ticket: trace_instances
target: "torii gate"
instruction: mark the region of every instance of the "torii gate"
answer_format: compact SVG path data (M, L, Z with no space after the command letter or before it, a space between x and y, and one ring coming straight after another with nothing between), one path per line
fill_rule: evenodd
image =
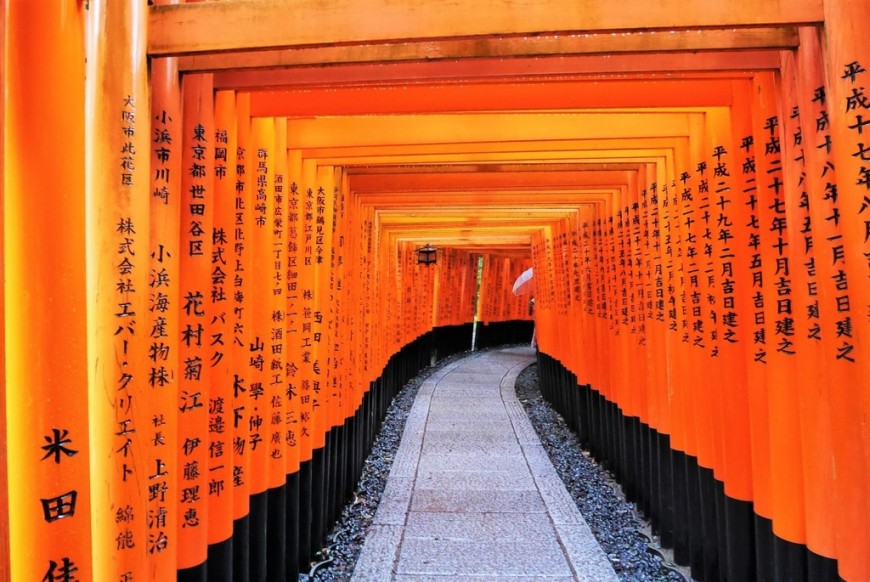
M0 452L0 580L282 580L293 577L338 511L391 391L424 364L438 330L529 319L527 311L503 290L510 277L533 264L537 279L536 320L543 378L594 453L613 463L626 489L698 580L870 580L870 383L869 285L870 129L868 2L850 0L632 2L477 0L442 7L382 0L333 1L75 2L11 0L0 4L2 103L4 372ZM427 242L445 248L436 269L416 265L415 249ZM475 305L478 258L484 257L483 292Z

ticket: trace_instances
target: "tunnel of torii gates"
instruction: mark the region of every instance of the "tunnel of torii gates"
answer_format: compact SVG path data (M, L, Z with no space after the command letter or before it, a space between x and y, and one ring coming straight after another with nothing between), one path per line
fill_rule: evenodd
M381 0L231 0L190 4L56 0L0 1L2 108L4 331L0 579L26 581L292 580L307 565L354 486L390 398L436 356L468 350L475 317L483 346L526 338L535 319L543 391L653 524L654 530L698 580L870 581L870 72L870 3L865 0L632 1L471 0L443 5ZM513 280L531 265L536 278L535 307L510 293ZM428 243L438 248L436 265L419 265L416 250Z

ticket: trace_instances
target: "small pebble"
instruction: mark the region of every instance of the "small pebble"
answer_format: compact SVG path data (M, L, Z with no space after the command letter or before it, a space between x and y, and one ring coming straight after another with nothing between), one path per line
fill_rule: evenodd
M614 478L594 460L587 451L583 450L577 437L564 420L542 397L538 384L537 365L532 365L519 374L516 384L516 393L552 462L596 539L610 559L620 581L661 581L684 582L682 577L664 567L660 558L649 553L642 533L643 519L636 510L615 488Z
M620 580L635 582L657 581L684 582L680 576L665 569L660 559L646 551L646 544L641 533L642 519L633 507L617 492L614 480L580 445L576 437L561 417L542 399L538 384L536 369L535 364L522 372L516 381L517 394L560 476L599 543L610 558ZM423 371L402 389L388 409L385 421L376 440L352 499L344 509L341 517L324 541L325 548L317 557L317 562L331 560L331 564L320 567L311 578L307 572L299 576L299 581L349 582L362 549L368 528L380 502L393 461L398 449L407 418L422 383L437 369L458 359L468 356L467 352L452 356Z

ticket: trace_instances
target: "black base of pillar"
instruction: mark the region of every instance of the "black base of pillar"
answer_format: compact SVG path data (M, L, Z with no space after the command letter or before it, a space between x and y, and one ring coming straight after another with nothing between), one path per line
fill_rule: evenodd
M684 452L673 450L672 455L672 466L673 470L672 477L674 508L674 559L676 564L683 566L691 566L690 527L690 513L687 489L687 461L688 457Z
M833 559L816 554L811 551L807 551L807 570L809 580L813 582L844 582L838 573L837 561Z
M267 490L267 503L268 503L266 576L267 582L286 582L287 578L286 561L286 548L287 544L286 533L287 502L286 489L284 485Z
M713 470L699 465L698 470L699 495L702 532L702 549L704 565L704 572L703 581L708 582L719 582L720 578L717 509L715 479Z
M326 468L327 460L327 451L325 447L313 451L312 460L312 518L311 535L312 545L311 552L315 553L320 550L321 542L324 536L324 516L327 493L326 489L328 488Z
M286 573L288 580L297 580L300 568L299 561L299 493L300 475L297 471L287 476L285 484L286 492L286 552L285 556L286 568Z
M775 573L773 543L772 521L756 514L754 518L755 541L756 547L756 578L758 582L775 582Z
M207 578L208 582L233 582L233 538L231 537L224 541L214 544L208 545L207 562L208 566L207 571Z
M178 582L207 582L207 563L203 562L202 564L189 568L178 570L177 577Z
M233 582L250 582L250 515L234 520L233 527Z
M755 570L754 514L752 502L738 500L725 496L725 513L727 544L726 568L729 580L754 580Z
M717 528L719 581L727 582L729 579L727 569L727 556L728 550L727 546L728 542L726 516L726 506L725 483L715 478L713 482L714 487L716 519Z
M787 582L794 581L803 582L808 580L807 575L807 550L805 545L790 542L779 537L774 534L773 542L775 574L775 579L779 582Z
M673 468L672 455L669 435L657 433L656 438L657 454L655 458L659 468L659 504L661 528L659 533L661 543L664 547L673 548L675 543L674 526Z
M312 553L311 526L312 513L311 509L312 505L312 480L311 476L312 472L312 464L310 460L301 463L299 474L300 483L299 490L299 519L298 523L299 539L298 543L299 551L299 567L302 572L306 572L309 567L309 559Z
M538 351L538 374L542 396L559 412L599 464L611 472L623 487L627 497L649 518L664 547L673 549L675 563L691 567L692 577L699 582L841 582L835 560L817 555L803 545L787 541L774 535L771 520L755 514L752 502L737 500L726 495L724 483L716 479L714 471L699 465L697 458L671 448L671 438L643 424L638 418L625 416L616 404L609 401L592 387L578 384L577 379L558 360Z
M268 511L268 490L250 496L250 528L249 532L250 546L250 560L249 565L251 582L266 582L267 541Z

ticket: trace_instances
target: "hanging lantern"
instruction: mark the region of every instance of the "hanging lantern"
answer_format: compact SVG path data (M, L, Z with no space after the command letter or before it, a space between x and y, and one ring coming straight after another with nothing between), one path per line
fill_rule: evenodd
M437 248L433 247L428 243L425 246L416 250L418 254L418 264L427 266L437 264Z

